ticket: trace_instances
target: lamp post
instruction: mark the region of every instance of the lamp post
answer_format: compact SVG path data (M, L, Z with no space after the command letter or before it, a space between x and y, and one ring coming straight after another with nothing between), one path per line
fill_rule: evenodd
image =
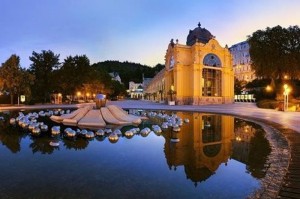
M90 96L90 93L86 93L86 101L88 101Z
M283 111L288 111L288 97L290 90L289 86L286 84L284 84L284 90L283 94L284 98L284 106Z
M268 92L272 91L272 87L269 85L267 85L266 90Z
M77 97L78 102L79 101L81 94L81 92L79 91L76 93Z
M62 94L60 93L58 93L58 102L56 103L61 104L62 102Z

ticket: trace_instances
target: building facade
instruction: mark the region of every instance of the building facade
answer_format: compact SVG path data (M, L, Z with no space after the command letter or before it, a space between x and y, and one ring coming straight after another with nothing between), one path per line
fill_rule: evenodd
M165 89L165 81L164 77L165 73L165 69L163 69L157 74L156 74L154 78L150 78L152 79L145 85L145 89L146 88L144 92L145 96L145 99L156 101L164 101L166 98L166 94L164 93Z
M159 92L159 90L163 89L164 96L169 100L175 100L178 105L187 104L197 105L206 104L212 104L233 103L234 99L234 75L232 65L232 58L229 49L227 47L222 47L211 33L200 25L200 22L197 28L190 30L187 39L186 45L180 44L176 40L176 44L172 39L169 45L165 57L165 68L161 75L161 78L154 78L155 81L152 81L147 88L152 88L152 92ZM153 84L160 85L155 87Z
M117 81L122 84L121 78L117 72L112 72L108 74L110 75L112 80Z
M143 97L143 83L136 83L132 81L130 81L129 84L129 89L127 91L130 96L130 98L135 99L142 99Z
M249 50L250 47L247 41L245 41L236 44L230 47L230 51L232 55L233 59L233 66L235 77L240 81L244 81L249 82L253 81L256 77L254 72L251 68L251 60Z
M189 179L196 184L206 180L213 175L221 164L226 164L232 155L232 141L234 138L234 118L230 116L198 113L188 113L180 112L182 113L177 113L180 118L188 118L190 122L189 125L183 125L180 132L173 132L163 134L166 140L164 150L167 163L170 169L176 170L176 167L184 166L184 170L186 174L187 179ZM176 138L180 140L180 142L170 144L172 138Z

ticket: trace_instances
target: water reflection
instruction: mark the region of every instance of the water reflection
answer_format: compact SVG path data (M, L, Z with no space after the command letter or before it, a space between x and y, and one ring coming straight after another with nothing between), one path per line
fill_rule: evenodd
M239 119L230 116L198 113L178 112L177 115L181 118L189 120L189 123L184 123L178 133L169 128L161 133L156 133L157 136L163 136L165 140L164 151L167 164L170 170L176 171L178 167L183 166L187 179L191 180L196 186L203 181L214 175L221 164L227 165L229 159L234 159L247 165L246 168L251 175L257 178L263 178L265 175L265 165L267 158L271 151L269 144L264 136L264 132L262 128L256 124ZM8 115L5 121L0 121L0 142L5 146L13 153L17 153L21 151L21 140L27 136L29 136L31 142L29 146L33 153L50 154L59 151L61 147L70 150L83 150L88 147L90 141L95 142L104 141L106 136L96 138L92 140L88 140L83 138L69 139L61 137L55 138L51 137L49 132L45 135L38 137L32 137L24 130L18 127L13 127L8 124L9 118ZM154 117L149 120L141 124L139 128L149 127L153 124L161 124L163 119ZM131 139L135 135L125 136L125 132L134 127L129 126L120 128L123 134L119 139ZM60 140L60 146L56 147L50 146L49 142L56 139ZM50 120L45 117L40 120L49 124L49 130L52 124ZM139 135L143 137L150 135L141 133ZM67 127L61 126L62 131Z
M63 145L64 145L66 149L82 150L84 149L88 146L89 142L89 140L85 139L76 139L72 140L68 139L64 139L63 141Z
M214 175L220 165L223 164L227 165L228 160L232 158L247 165L247 169L251 175L257 178L263 178L265 175L265 165L267 158L271 151L270 146L267 140L264 136L264 132L262 128L254 123L234 118L230 116L195 113L176 113L182 118L188 118L190 122L189 125L183 125L179 133L168 130L168 133L163 134L166 140L164 150L167 163L170 169L176 171L176 167L183 166L188 180L189 178L196 185ZM180 142L172 142L171 138L177 137Z
M32 150L33 153L40 152L38 153L45 154L52 154L55 150L59 150L59 147L53 147L49 145L49 138L47 137L31 137L32 142L29 146Z
M270 145L264 136L265 132L259 125L236 118L235 121L235 139L233 142L233 153L232 157L237 160L247 165L247 169L251 174L253 176L257 178L263 178L265 175L265 165L267 158L271 151Z
M0 142L5 146L13 153L15 153L20 152L21 148L21 147L20 143L22 138L26 137L27 135L23 132L16 131L16 129L12 128L11 127L8 122L9 118L10 117L6 114L1 114L2 117L4 117L4 120L0 121Z
M232 151L232 147L231 142L234 137L234 118L230 116L213 115L197 113L177 113L180 117L189 119L190 123L181 127L181 131L177 135L181 142L174 143L169 140L173 136L174 132L170 131L164 135L166 142L164 147L167 163L170 169L176 170L177 166L184 166L186 177L196 184L205 180L215 173L220 164L227 162L231 155Z

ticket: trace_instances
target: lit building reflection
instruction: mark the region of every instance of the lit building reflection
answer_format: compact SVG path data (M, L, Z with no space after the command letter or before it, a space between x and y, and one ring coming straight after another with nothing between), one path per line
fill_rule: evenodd
M215 173L220 165L223 164L227 165L228 159L233 159L245 164L247 169L251 175L257 178L261 178L265 176L265 171L264 166L266 162L267 158L271 151L268 141L264 136L264 131L259 125L235 118L231 116L197 113L177 113L178 116L182 118L188 118L191 123L181 126L181 132L173 132L169 129L167 133L163 134L166 140L164 148L167 164L171 170L175 170L180 166L184 166L184 170L187 178L196 184L199 183L207 179ZM174 137L180 140L178 142L171 142Z
M179 166L183 166L187 177L197 185L197 183L205 180L211 176L218 168L220 164L227 162L232 152L232 147L231 142L234 137L234 118L230 116L216 115L196 113L177 113L178 116L182 118L188 118L191 123L181 126L181 131L176 135L181 142L173 143L170 139L174 136L174 132L168 132L165 136L166 141L164 148L167 161L169 168L175 170Z
M158 136L164 136L165 140L164 151L167 163L171 170L175 170L179 167L183 166L186 177L197 185L199 183L207 179L215 173L221 164L227 165L228 159L233 159L246 165L246 168L249 174L256 178L264 178L266 170L266 162L271 150L268 140L265 137L265 133L260 125L230 116L222 115L185 112L176 112L177 116L190 122L180 126L180 131L176 131L170 127L162 132L154 133ZM56 139L62 144L56 147L50 146L50 142L54 139L49 132L44 135L37 137L30 135L27 130L17 126L10 126L7 118L4 120L0 121L0 143L6 147L13 153L17 153L21 151L21 140L29 136L30 142L29 147L33 153L50 154L62 148L69 150L83 150L89 146L89 140L81 137L74 139L69 139L62 136ZM154 117L142 123L139 127L141 129L152 126L152 124L161 124L163 119L159 117ZM132 139L134 133L126 135L126 131L133 128L135 126L127 126L121 128L124 135L120 136L120 139ZM99 136L94 139L103 142L107 136ZM138 136L147 137L149 132L144 134L142 129Z
M245 164L248 171L253 177L260 178L264 178L266 170L265 168L265 164L270 153L271 153L271 149L270 145L268 141L265 137L265 133L261 126L257 124L236 118L235 119L235 128L234 132L235 134L235 138L232 143L233 152L231 157L236 160Z

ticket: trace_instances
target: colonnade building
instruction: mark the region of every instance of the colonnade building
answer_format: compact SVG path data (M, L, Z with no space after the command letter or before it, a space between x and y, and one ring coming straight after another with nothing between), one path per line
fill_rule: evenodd
M210 104L216 104L233 103L234 99L234 74L232 64L232 56L227 46L222 47L211 33L206 29L201 27L200 22L194 30L190 30L187 39L186 44L179 44L177 39L176 43L172 40L168 46L165 58L165 69L159 73L160 78L153 78L153 80L145 90L146 93L157 93L158 100L170 101L170 100L174 99L178 105L189 104L193 105Z
M249 51L250 47L248 42L247 41L243 41L234 45L229 48L233 58L233 66L235 77L240 81L250 82L256 79L255 71L251 69L251 60Z

